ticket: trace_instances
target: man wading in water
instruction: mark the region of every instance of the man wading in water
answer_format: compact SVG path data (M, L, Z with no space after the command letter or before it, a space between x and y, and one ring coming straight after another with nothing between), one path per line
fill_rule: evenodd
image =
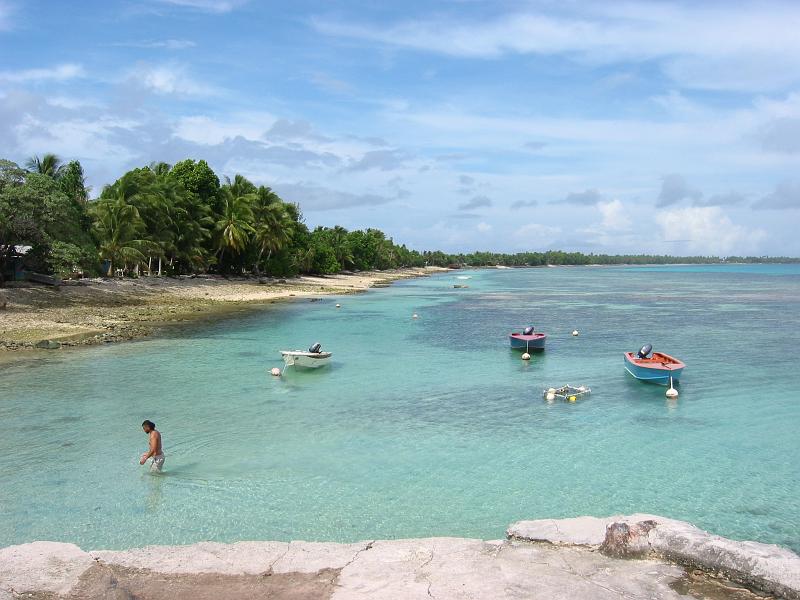
M161 472L164 463L165 457L163 453L161 435L159 431L157 431L153 422L149 420L145 420L142 424L142 428L149 437L149 451L143 454L140 460L140 464L144 465L148 459L152 457L151 472Z

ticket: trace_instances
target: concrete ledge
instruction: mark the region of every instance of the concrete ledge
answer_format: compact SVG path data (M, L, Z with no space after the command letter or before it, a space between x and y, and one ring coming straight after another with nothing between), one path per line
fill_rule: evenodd
M186 546L153 546L123 551L84 551L70 543L38 542L0 549L0 600L15 600L23 597L44 600L129 599L214 600L237 597L297 600L310 597L319 600L494 599L572 600L579 598L614 600L645 598L656 600L684 600L687 596L747 600L762 598L695 569L725 576L770 593L792 599L799 598L800 558L788 550L751 542L737 542L713 536L686 523L647 515L519 522L508 528L511 539L490 541L459 538L432 538L362 542L351 544L311 542L242 542L231 544L204 542ZM643 556L642 560L622 560L616 556Z
M510 525L506 533L510 539L565 545L588 546L616 556L637 556L642 554L666 559L688 567L719 575L746 586L794 600L800 600L800 556L785 548L751 541L735 541L711 534L685 522L647 514L598 518L594 517L579 517L574 519L521 521Z

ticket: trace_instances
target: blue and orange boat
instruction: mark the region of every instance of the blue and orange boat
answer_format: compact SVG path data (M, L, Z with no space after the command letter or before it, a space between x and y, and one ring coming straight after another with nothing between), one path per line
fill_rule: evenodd
M509 336L510 345L512 349L521 350L528 352L535 350L540 351L545 349L546 333L534 332L534 326L530 326L524 329L522 333L511 333Z
M646 344L637 353L629 352L624 354L626 371L635 378L639 380L664 385L670 385L671 381L678 382L685 367L684 363L678 359L660 352L652 352L652 345Z

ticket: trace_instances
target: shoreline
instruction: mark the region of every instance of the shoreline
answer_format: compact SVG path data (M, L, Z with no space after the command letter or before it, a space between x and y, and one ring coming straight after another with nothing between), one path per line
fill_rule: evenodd
M40 350L52 350L134 340L157 334L176 324L188 324L208 319L222 319L245 311L262 309L272 304L300 299L314 299L322 296L357 294L376 287L386 287L396 281L428 276L450 270L445 268L428 267L291 278L225 278L218 276L163 278L156 277L120 280L101 278L67 283L59 288L49 288L33 284L3 288L0 292L7 302L6 308L0 311L0 357L36 354Z
M597 598L612 600L643 598L678 600L682 598L753 600L766 597L800 598L800 555L778 546L721 538L685 522L652 515L639 515L522 521L509 525L505 539L491 541L451 537L364 541L355 543L242 541L234 543L201 542L182 546L151 546L121 551L97 550L86 551L73 544L41 541L0 548L0 599L21 597L72 600L88 598L162 598L194 600L209 598L264 597L279 599L314 598L338 600L381 599L545 598L550 599Z

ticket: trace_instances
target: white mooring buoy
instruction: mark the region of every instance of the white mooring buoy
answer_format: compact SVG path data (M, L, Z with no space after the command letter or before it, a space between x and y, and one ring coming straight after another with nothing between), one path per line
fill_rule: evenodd
M341 307L341 304L337 303L335 306L337 309Z
M531 355L528 353L526 352L521 355L522 360L527 361L531 359Z
M271 369L271 375L276 376L281 376L281 370L278 368L276 367Z
M572 332L572 336L578 336L579 334L578 330L573 330Z
M670 386L668 390L666 392L666 397L669 398L677 398L679 395L678 391L674 388L673 383L672 377L670 377Z
M419 319L418 314L415 313L412 315L412 319Z

